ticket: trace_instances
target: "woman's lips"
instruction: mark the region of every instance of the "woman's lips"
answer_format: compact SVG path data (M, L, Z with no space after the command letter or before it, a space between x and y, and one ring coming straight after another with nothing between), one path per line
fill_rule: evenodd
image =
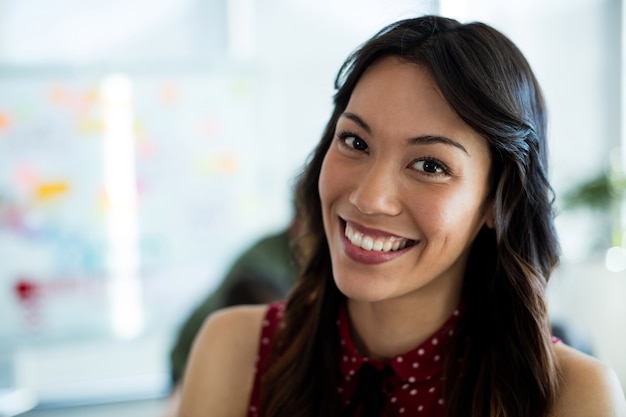
M413 246L416 242L402 237L388 234L363 227L353 223L341 220L340 225L342 240L342 245L347 256L358 262L368 264L377 264L386 262L396 258L403 254Z

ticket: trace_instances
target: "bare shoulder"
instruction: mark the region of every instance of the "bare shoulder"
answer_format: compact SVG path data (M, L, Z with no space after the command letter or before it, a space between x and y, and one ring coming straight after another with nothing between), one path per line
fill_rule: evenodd
M613 370L599 360L578 351L562 343L558 343L555 347L556 356L561 375L561 389L557 395L556 402L552 415L554 417L626 417L626 402L623 390L616 374Z
M184 379L179 417L191 417L213 415L228 417L242 417L246 415L248 399L252 385L262 322L267 306L242 306L232 307L217 311L208 317L194 343Z

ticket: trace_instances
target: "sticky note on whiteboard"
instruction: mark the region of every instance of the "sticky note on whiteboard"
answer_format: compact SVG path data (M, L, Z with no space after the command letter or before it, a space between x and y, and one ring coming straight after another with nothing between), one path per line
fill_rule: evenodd
M4 111L0 110L0 132L8 130L8 129L10 125L10 117L8 113Z
M48 201L62 196L66 194L69 190L69 186L66 182L58 181L53 182L49 182L43 183L38 186L36 190L36 198L40 201Z

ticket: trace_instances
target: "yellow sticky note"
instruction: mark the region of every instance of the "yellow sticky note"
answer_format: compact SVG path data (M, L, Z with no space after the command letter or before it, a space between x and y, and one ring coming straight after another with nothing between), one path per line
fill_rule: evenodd
M69 188L68 184L64 182L48 182L39 185L36 190L36 196L38 200L45 201L58 197L68 192Z

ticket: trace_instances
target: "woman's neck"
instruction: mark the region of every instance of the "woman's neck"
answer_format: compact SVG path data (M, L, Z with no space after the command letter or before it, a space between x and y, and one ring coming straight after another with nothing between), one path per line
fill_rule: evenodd
M422 296L414 294L401 298L376 302L367 302L352 300L347 301L348 312L352 326L352 336L356 347L363 356L379 359L387 359L406 352L416 347L425 341L442 326L458 306L460 299L460 293L456 294L445 294L435 297L431 294Z

